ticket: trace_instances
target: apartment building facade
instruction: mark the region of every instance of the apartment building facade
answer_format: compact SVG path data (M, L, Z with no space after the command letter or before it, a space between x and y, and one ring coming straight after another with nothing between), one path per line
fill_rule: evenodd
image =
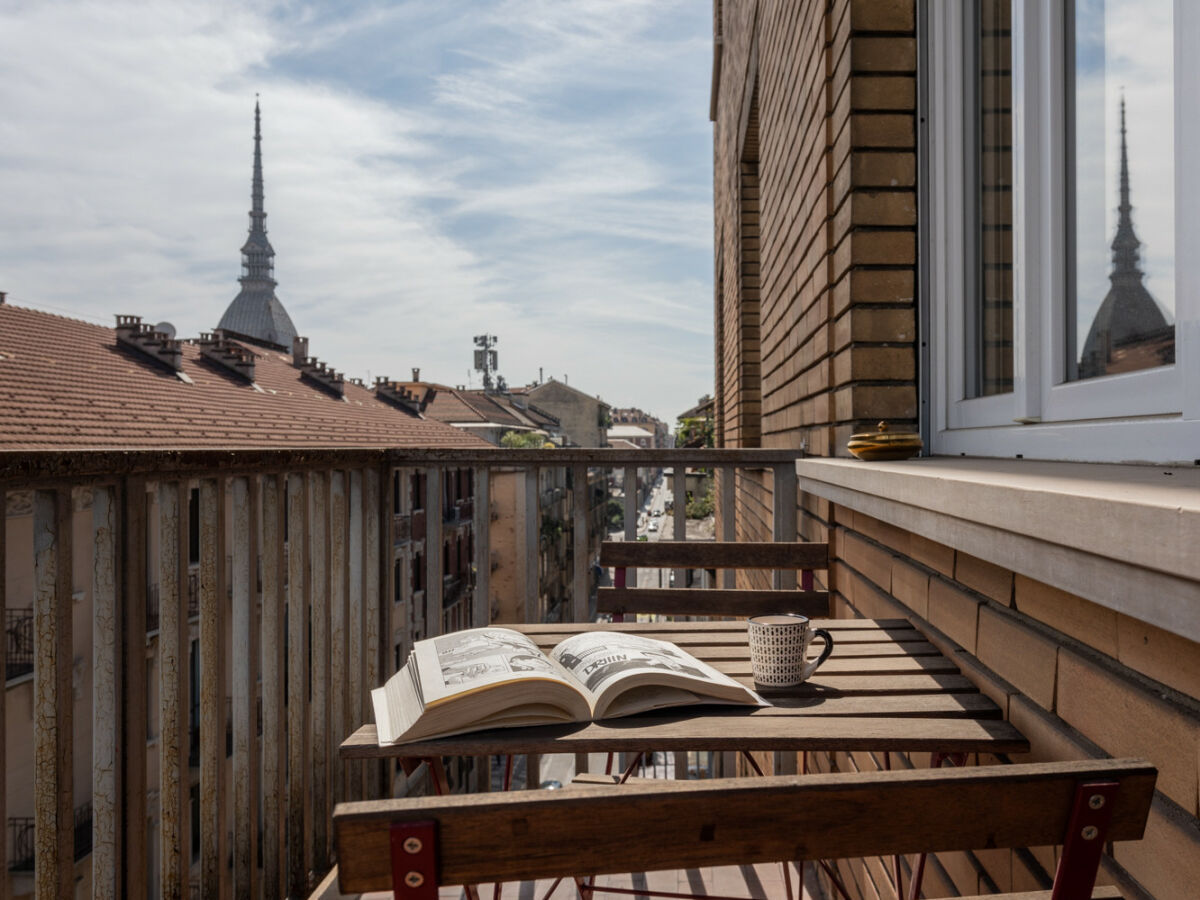
M795 448L808 456L798 463L798 522L803 538L832 542L830 581L838 615L909 618L1031 739L1030 761L1099 756L1144 756L1160 767L1158 789L1144 842L1108 848L1100 876L1133 897L1184 900L1200 881L1200 571L1193 550L1200 536L1200 342L1195 216L1200 184L1187 161L1196 152L1197 10L1182 3L888 0L715 0L711 118L714 123L715 432L717 446ZM940 854L925 874L930 896L1045 888L1057 862L1053 847L1017 852ZM880 423L922 433L926 455L910 462L869 463L848 459L847 439ZM769 476L747 473L736 481L737 531L721 538L767 539L774 490ZM892 867L868 860L840 866L841 876L855 897L893 896ZM833 754L815 765L847 771L880 765L870 754ZM892 764L929 765L918 753Z
M264 452L310 447L487 447L486 443L464 431L402 412L308 355L306 342L291 356L217 334L193 342L170 339L126 315L114 329L0 303L0 345L6 401L0 413L0 452L88 449L162 449L250 449ZM469 468L447 471L433 521L424 514L430 503L423 474L401 468L393 472L392 508L393 564L390 652L384 651L375 676L397 668L427 626L428 541L440 541L442 631L472 624L473 486ZM6 673L5 714L8 896L31 894L34 885L33 610L35 571L34 496L27 490L5 495L4 542ZM72 676L77 896L90 896L92 730L93 588L91 573L92 496L80 488L72 493L73 621ZM146 880L153 896L162 849L158 844L158 754L152 751L161 738L160 710L159 534L146 531L145 651L146 657L147 827ZM199 649L200 487L190 483L180 501L188 510L184 654L190 674L185 716L190 765L185 782L193 817L199 810ZM307 515L334 523L361 515L362 474L350 470L312 478L305 499ZM226 572L233 566L233 505L228 485L223 498ZM145 482L145 513L151 523L158 518L158 495L152 479ZM224 622L226 645L233 645L232 582L228 582ZM200 829L193 826L185 859L198 866ZM226 697L226 768L232 751L232 705ZM261 558L252 596L262 589ZM226 658L226 684L235 663Z

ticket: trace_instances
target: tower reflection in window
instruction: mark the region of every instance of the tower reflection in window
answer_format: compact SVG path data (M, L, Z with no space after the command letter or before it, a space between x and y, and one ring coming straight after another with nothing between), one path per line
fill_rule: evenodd
M1073 169L1067 210L1072 219L1069 304L1067 320L1068 379L1083 379L1173 364L1175 355L1174 312L1174 202L1173 29L1171 0L1077 0L1068 11L1068 27L1074 31L1068 73L1069 120L1073 132L1069 147Z

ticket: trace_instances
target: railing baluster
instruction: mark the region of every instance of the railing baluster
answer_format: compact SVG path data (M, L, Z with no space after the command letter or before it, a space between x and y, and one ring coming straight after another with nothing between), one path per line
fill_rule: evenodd
M736 469L732 466L720 466L720 541L732 542L737 540L736 529L735 488ZM721 586L725 589L736 589L736 570L727 568L721 571Z
M200 804L201 894L207 900L219 898L221 876L220 839L224 831L220 784L220 767L223 762L224 730L221 719L224 690L224 668L221 651L224 635L222 623L223 595L221 580L224 542L224 479L201 480L199 489L200 547L199 599L200 605Z
M687 503L686 486L686 467L681 463L676 463L673 468L672 481L673 513L673 540L678 541L686 541L686 507ZM687 587L686 579L687 569L679 568L674 570L675 583L676 587L683 588Z
M631 461L625 464L623 471L623 505L624 541L637 541L638 512L637 493L637 465ZM625 585L631 588L638 588L637 570L633 568L627 568L625 574ZM623 614L618 613L613 616L613 620L618 622L623 620ZM622 754L622 765L624 760L624 754Z
M482 627L490 624L491 607L490 600L490 575L491 569L490 536L491 505L490 492L490 469L486 466L477 466L474 471L474 482L473 513L475 582L474 605L471 621L472 627Z
M147 820L144 814L147 798L147 721L148 717L146 643L146 623L148 504L147 484L142 477L124 479L121 488L123 535L121 579L123 646L122 675L124 722L121 780L125 817L122 830L124 864L119 887L122 896L131 900L144 900L147 894Z
M117 674L119 670L116 578L118 525L114 491L111 487L104 486L93 489L93 562L92 585L93 608L92 801L93 814L92 867L93 900L111 900L117 896L116 868L117 802L115 778L118 742ZM0 648L0 671L3 671L3 650ZM0 560L4 552L2 536L0 536ZM7 870L0 855L0 872ZM3 581L3 565L0 561L0 581ZM0 718L4 715L0 700ZM0 821L4 821L1 807Z
M186 567L187 550L186 529L181 514L181 482L163 480L158 488L159 546L159 631L158 642L160 726L159 731L160 768L160 893L163 900L173 900L184 896L187 882L183 854L185 836L184 743L187 668L184 641L186 634L186 621L182 604L181 573Z
M239 900L250 900L256 864L257 822L258 803L254 791L255 731L254 713L256 694L256 625L254 611L253 581L257 554L255 537L257 518L255 485L247 477L235 477L232 483L232 601L232 680L234 816L234 895Z
M778 542L797 541L796 524L797 500L797 487L795 466L792 462L773 466L773 541ZM797 581L796 572L793 568L789 570L775 570L773 577L773 588L778 589L795 589Z
M426 517L425 554L426 577L425 582L425 638L431 638L441 634L443 630L443 624L442 495L445 470L439 466L431 466L426 469L425 509Z
M590 605L588 592L589 552L588 515L589 511L590 491L588 483L588 467L584 464L575 464L572 469L573 499L573 557L572 622L585 622L589 620Z
M317 872L324 872L328 866L328 748L329 622L328 600L329 588L328 553L328 481L324 472L313 472L308 477L310 492L310 518L309 523L311 588L310 593L311 632L310 677L310 766L307 773L312 804L312 822L313 866Z
M541 622L539 570L540 550L539 470L537 466L531 465L524 470L523 519L525 528L524 543L524 563L525 621L531 623Z
M308 894L307 874L309 867L306 851L308 830L306 826L307 766L305 747L307 732L307 645L308 598L306 586L307 552L307 510L305 480L302 474L292 473L287 476L288 506L288 654L287 677L288 729L288 892L293 898Z
M347 733L346 675L348 671L346 621L346 574L347 514L345 474L342 470L334 470L330 477L330 613L331 676L329 706L330 734L333 754L332 787L332 801L335 805L345 799L345 767L338 761L337 749Z
M283 505L281 501L279 476L267 474L262 481L262 619L261 638L263 726L263 900L280 900L284 894L283 856L284 832L281 825L283 805L283 776L285 769L283 714L284 657L284 613L282 583L283 549Z
M366 709L370 690L379 686L380 573L381 557L380 549L381 481L378 467L370 466L364 472L364 620L365 687L358 702L360 711L354 723L355 727L365 721ZM380 763L366 764L366 789L370 797L380 797Z
M7 624L6 577L7 495L6 490L0 484L0 615ZM7 739L6 718L6 703L7 687L0 691L0 771L7 773L6 743ZM0 837L0 900L8 900L9 895L7 874L8 868L7 837ZM0 823L7 823L7 794L6 777L0 780ZM0 673L4 673L7 684L7 650L8 638L6 634L0 642Z
M364 558L363 535L363 478L361 470L355 468L350 473L348 565L348 650L349 662L348 691L353 724L362 721L366 700L363 685L363 647L364 637L363 620ZM349 800L363 800L363 763L355 761L347 764L350 782Z
M72 657L72 541L70 488L34 491L33 538L35 590L34 603L34 628L37 653L34 670L35 810L35 894L41 900L72 895L73 891L73 786L71 669Z

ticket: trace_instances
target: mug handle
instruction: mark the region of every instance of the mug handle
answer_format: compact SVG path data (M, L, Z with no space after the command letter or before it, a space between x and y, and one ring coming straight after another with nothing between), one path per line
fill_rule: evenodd
M802 680L807 681L822 663L827 660L831 654L834 648L834 641L829 631L825 629L815 629L813 635L813 639L822 639L824 643L824 647L819 657L815 660L804 664L802 675Z

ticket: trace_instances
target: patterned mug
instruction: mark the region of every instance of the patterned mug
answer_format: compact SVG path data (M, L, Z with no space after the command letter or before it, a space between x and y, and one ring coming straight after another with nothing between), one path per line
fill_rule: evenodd
M798 614L787 613L752 617L748 620L748 635L753 679L757 685L765 687L787 687L803 684L833 652L834 642L832 636L826 629L813 629L808 618ZM809 644L814 637L824 640L824 647L819 657L811 662L807 660Z

